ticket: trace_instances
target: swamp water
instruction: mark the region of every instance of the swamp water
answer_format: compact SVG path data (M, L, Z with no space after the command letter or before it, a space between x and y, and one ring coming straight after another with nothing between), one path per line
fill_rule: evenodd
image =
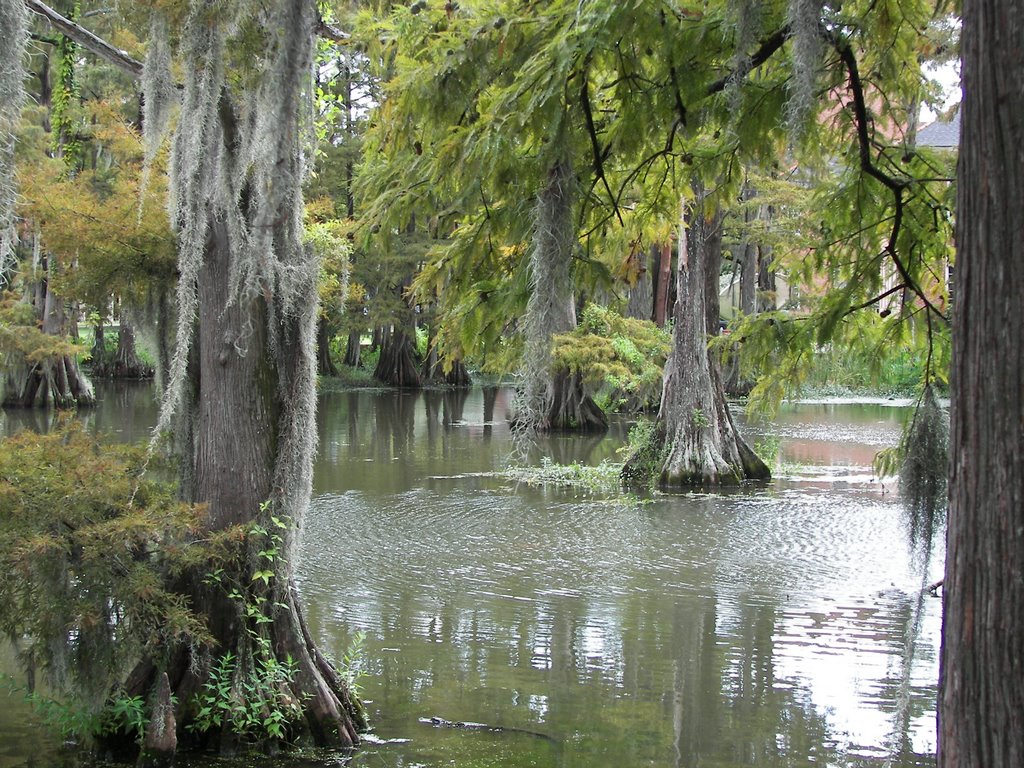
M780 443L775 482L734 492L624 500L570 489L530 487L501 475L509 466L508 390L475 388L467 393L350 391L322 395L314 501L306 521L299 577L311 628L324 650L340 659L360 636L361 687L374 731L353 757L331 754L246 760L245 765L411 768L443 766L801 766L934 765L940 602L920 590L941 576L941 534L932 545L907 518L894 491L873 480L869 462L878 449L896 443L906 403L803 403L786 407L773 423L744 429L753 442L769 435ZM0 768L54 764L54 745L29 724L21 703L0 696ZM154 417L147 390L111 390L90 426L118 430L120 439L140 439ZM604 438L558 437L545 441L543 452L559 463L617 461L626 426L618 424ZM440 727L420 721L432 717L485 724L499 730ZM209 768L225 762L191 758L179 765Z

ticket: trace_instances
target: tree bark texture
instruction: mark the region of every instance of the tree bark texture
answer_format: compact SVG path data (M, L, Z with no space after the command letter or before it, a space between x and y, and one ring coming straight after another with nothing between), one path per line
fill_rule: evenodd
M1007 768L1024 765L1024 313L1024 108L1024 0L975 0L964 4L962 40L964 101L962 105L957 214L957 288L953 351L950 489L940 681L938 766L942 768Z
M574 178L569 160L560 160L550 169L547 183L537 196L530 256L531 294L523 324L525 340L523 379L517 399L516 423L534 432L585 431L602 431L608 428L606 418L585 390L581 376L558 366L551 356L552 336L571 332L577 325L571 265L577 241L573 218Z
M90 406L95 403L92 385L83 373L76 357L71 354L53 354L38 362L24 362L8 366L4 380L3 407L46 408L51 404L58 408L70 408ZM41 275L27 289L26 298L33 306L42 333L57 338L67 337L67 320L63 300L54 293L51 286L51 272L55 267L54 256L43 257L40 267Z
M130 321L122 311L118 331L118 344L111 374L114 378L127 379L140 379L151 378L154 374L154 370L143 362L138 354L135 329Z
M358 368L361 363L361 331L351 331L348 336L344 361L344 365L353 368Z
M651 246L649 255L641 251L631 255L630 273L635 275L635 280L628 285L628 300L625 316L648 321L653 319L653 308L654 304L653 287L649 265L653 263L658 263L660 251L657 246Z
M322 376L336 377L338 374L338 370L331 355L331 351L330 346L333 334L331 332L326 319L321 316L318 321L317 338L318 370L318 374Z
M380 355L373 375L376 380L388 385L405 388L417 388L421 386L421 379L418 371L414 353L412 338L408 332L396 326L386 336L381 347Z
M661 406L658 417L666 451L658 484L667 489L706 484L737 484L746 478L765 479L770 476L768 469L749 448L736 429L725 399L720 373L708 353L709 328L718 328L718 266L721 262L720 216L706 216L699 201L690 218L689 233L681 226L677 279L677 299L673 311L673 348L666 365Z
M670 242L662 245L659 251L657 279L654 291L653 323L663 328L667 319L670 301L672 250Z
M187 485L189 500L207 505L207 529L217 531L258 521L262 506L277 495L275 477L281 438L280 418L285 406L274 356L267 351L267 312L261 296L232 300L230 274L231 237L223 222L214 221L198 283L200 322L195 343L191 438L191 480ZM267 587L268 604L273 606L271 623L253 625L236 599L229 598L223 586L209 583L208 574L197 572L183 577L178 588L189 597L194 610L206 616L209 632L217 640L216 648L182 648L164 671L147 659L138 666L126 687L131 691L149 691L165 670L179 706L179 740L191 747L203 744L233 751L235 737L227 731L197 735L181 730L194 716L190 708L216 658L230 651L239 659L251 659L254 654L254 633L264 633L277 659L294 658L298 671L289 688L294 700L303 702L304 721L301 728L317 744L348 746L358 743L357 731L366 725L361 710L338 675L317 648L306 628L290 564ZM250 583L251 572L260 566L255 556L243 556L234 575L244 584ZM154 760L159 750L149 747L146 754Z

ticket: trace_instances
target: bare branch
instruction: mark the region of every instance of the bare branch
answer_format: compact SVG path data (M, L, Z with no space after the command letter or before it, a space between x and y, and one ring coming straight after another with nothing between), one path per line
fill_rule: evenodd
M129 55L126 51L117 48L80 25L64 16L39 0L25 0L26 6L34 13L42 17L55 29L84 48L135 78L141 78L143 68L143 64ZM317 24L316 35L340 43L349 41L349 35L320 19Z
M62 15L38 0L25 0L26 6L34 13L44 18L52 26L67 37L96 55L121 69L135 78L141 78L143 65L123 50L114 47L88 30Z
M338 43L347 43L350 38L350 34L338 29L321 18L319 18L315 31L318 36L332 41Z

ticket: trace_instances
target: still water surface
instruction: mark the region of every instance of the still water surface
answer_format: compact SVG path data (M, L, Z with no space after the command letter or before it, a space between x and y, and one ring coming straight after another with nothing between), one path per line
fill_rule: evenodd
M935 707L941 601L920 594L941 572L941 547L917 540L894 491L873 479L869 464L876 450L895 443L907 409L894 403L804 403L786 407L773 424L746 427L750 439L777 436L781 449L774 483L737 492L627 500L518 485L500 474L509 465L508 391L479 388L466 392L343 392L322 395L315 496L304 530L300 581L312 630L324 648L340 658L362 632L362 684L374 733L350 761L355 768L462 766L791 766L934 765ZM147 391L114 390L91 418L93 427L118 430L120 440L142 437L154 418ZM618 424L605 438L551 438L541 449L558 462L615 460L626 429ZM34 765L38 749L20 711L0 705L0 729L15 736L0 753L0 767ZM419 720L433 716L500 727L502 732L435 727ZM273 766L339 765L343 756L327 755L298 761L275 758Z

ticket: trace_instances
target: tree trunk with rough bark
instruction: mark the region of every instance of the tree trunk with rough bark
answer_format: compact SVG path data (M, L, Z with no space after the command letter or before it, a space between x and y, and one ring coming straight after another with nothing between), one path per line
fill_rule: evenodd
M664 327L667 318L670 301L671 281L672 248L670 242L661 246L659 250L657 280L654 289L654 303L652 321L660 327Z
M572 215L575 192L575 181L569 161L561 160L550 169L546 186L537 195L530 257L531 293L523 323L525 342L522 383L517 394L515 424L524 433L567 432L577 431L588 432L607 430L607 418L586 391L581 376L566 369L553 360L551 349L553 335L571 332L576 326L576 319L571 264L577 241Z
M658 261L659 249L655 246L651 246L649 254L639 252L630 256L631 263L630 273L635 275L635 279L628 285L628 298L625 316L646 321L652 320L654 303L653 286L649 265Z
M950 484L940 677L938 762L939 768L1015 768L1024 764L1024 441L1024 270L1024 146L1021 141L1024 131L1024 0L978 0L965 4L962 31L963 93L958 181L956 310L954 314Z
M238 1L192 6L179 28L185 80L172 153L172 208L179 241L177 341L159 421L159 433L172 432L182 469L182 496L206 509L200 539L229 530L233 543L220 570L203 563L175 578L173 586L205 620L213 644L186 642L172 649L156 649L136 666L125 687L129 693L159 698L165 672L172 697L177 745L147 744L146 761L167 760L170 749L205 747L227 752L253 744L269 747L283 743L344 747L355 745L366 722L360 704L316 645L305 622L295 580L299 535L310 497L316 440L316 388L319 261L302 243L303 118L308 108L317 9L312 0L272 0L247 9L244 34L233 23L242 6ZM246 733L228 723L201 726L198 692L230 660L228 705L255 713L262 725ZM282 734L267 728L264 718L277 713ZM240 55L253 45L260 45L260 55Z
M56 351L39 361L22 360L8 366L4 376L3 407L45 408L52 404L58 408L75 408L95 405L93 387L82 371L75 354L59 350L60 340L68 337L68 323L62 299L55 295L51 287L52 272L56 269L54 256L44 256L39 266L40 276L26 289L26 300L33 306L39 329L54 341Z
M344 360L344 365L353 368L358 368L361 364L361 331L351 331L348 335Z
M333 334L330 331L327 321L323 316L318 319L317 340L318 374L322 376L334 377L338 377L338 370L332 357L330 347Z
M90 349L88 367L91 376L98 378L104 378L109 375L112 364L106 348L106 329L105 324L101 318L93 326L93 343Z
M270 529L264 509L279 496L274 477L282 440L281 416L289 407L279 383L282 367L298 369L307 364L297 342L278 358L267 350L267 314L262 297L231 300L230 235L218 221L209 240L203 267L199 274L199 324L193 351L192 430L184 441L190 448L183 489L187 499L207 506L207 532L221 531L236 525L248 529L255 521ZM197 734L182 728L196 718L195 701L213 666L230 651L239 661L239 676L254 664L264 641L276 660L293 659L296 673L290 681L280 683L281 694L301 703L302 719L289 724L289 736L304 736L313 743L349 746L358 743L358 731L366 726L363 711L335 670L318 649L306 625L294 580L294 562L265 563L256 552L268 544L256 536L240 555L231 580L257 589L243 605L201 568L182 577L177 589L188 596L193 609L207 618L208 629L217 642L214 648L180 648L169 664L162 666L147 658L135 669L126 686L129 692L147 696L165 672L177 703L178 744L187 748L214 747L222 751L235 751L238 737L227 729ZM294 554L299 519L283 530L285 553ZM278 572L261 588L254 574L271 564ZM300 318L284 319L284 337L298 336ZM253 606L273 621L266 622L247 611ZM285 379L301 379L298 370L285 372Z
M373 375L376 380L388 385L405 388L418 388L422 384L416 362L412 337L403 329L396 326L386 336L382 345L378 362Z
M703 485L737 484L746 479L766 479L771 476L768 468L749 447L737 430L725 399L720 372L708 352L708 336L718 325L718 268L721 262L720 216L706 215L699 201L692 214L688 238L685 224L681 227L677 279L677 299L673 311L673 348L665 369L663 392L654 441L659 485L667 490ZM623 470L623 477L633 484L650 470L638 466L648 456L631 456Z
M422 367L421 378L423 382L459 388L467 388L472 386L472 380L466 367L461 359L449 361L447 368L437 352L436 341L432 333L428 353Z
M154 374L153 368L149 366L140 358L137 350L135 328L122 310L118 331L118 346L115 354L111 376L120 379L142 379L151 378Z

